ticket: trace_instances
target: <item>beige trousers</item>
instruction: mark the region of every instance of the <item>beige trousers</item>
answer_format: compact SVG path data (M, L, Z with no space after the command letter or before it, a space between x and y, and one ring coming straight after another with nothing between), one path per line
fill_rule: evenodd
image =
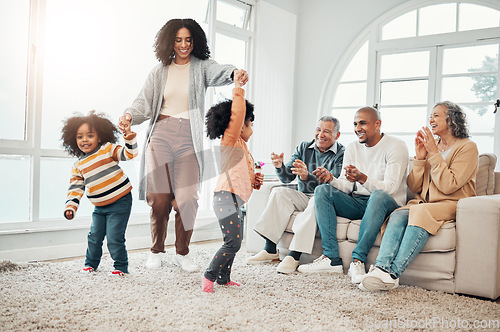
M277 187L272 189L268 203L254 229L257 233L277 244L286 230L290 218L294 211L301 211L296 217L292 229L294 233L289 249L303 253L311 254L317 229L315 207L312 195L308 195L293 189L281 187Z
M186 255L189 251L189 245L194 226L198 205L199 167L192 142L189 119L169 117L157 122L149 142L146 154L147 178L147 192L146 199L151 208L150 220L152 243L151 251L154 253L165 252L165 242L169 217L172 207L175 211L175 228L176 236L175 245L177 254Z

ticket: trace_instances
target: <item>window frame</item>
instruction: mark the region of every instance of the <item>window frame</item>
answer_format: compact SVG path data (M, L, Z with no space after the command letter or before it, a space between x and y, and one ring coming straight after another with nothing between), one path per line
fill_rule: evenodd
M432 5L451 2L441 0L435 1L420 0L402 4L394 8L376 19L359 34L352 42L338 62L331 67L322 90L317 113L318 117L325 114L331 114L336 108L332 106L334 96L344 72L351 60L362 46L368 41L368 65L366 105L375 105L380 104L379 56L385 52L395 53L401 51L416 51L420 49L441 47L445 48L460 47L492 43L492 41L500 41L500 29L497 27L421 36L385 40L381 40L382 36L382 27L396 18L413 10ZM434 78L429 80L428 109L429 114L440 93L440 84L436 84L441 78L441 68L432 65L432 63L441 63L435 57L443 53L432 50L431 54L429 78ZM496 115L493 137L495 144L493 151L496 155L500 155L500 117ZM479 1L470 0L465 3L480 5L500 11L500 4L496 2L487 0ZM500 83L500 65L497 80ZM497 92L497 99L500 98L500 88ZM493 109L493 105L485 102ZM337 108L351 108L350 106ZM483 136L479 132L477 136ZM460 13L457 11L457 18ZM460 3L456 0L455 4Z
M41 149L42 113L44 50L44 35L46 0L31 0L29 10L29 41L26 85L25 122L25 140L0 139L0 155L25 155L30 157L30 172L31 182L29 194L30 203L29 220L0 222L0 228L7 229L12 226L16 228L25 226L30 228L47 227L51 225L65 227L65 221L61 213L61 218L46 219L40 220L40 201L41 195L40 180L42 158L72 158L62 149ZM246 54L247 69L252 62L250 57L253 46L253 9L256 3L254 0L239 1L235 0L208 0L208 13L207 18L208 28L207 35L213 58L216 51L213 43L216 32L235 38L247 41ZM242 3L250 8L245 19L246 30L215 20L217 1L223 1L239 5ZM142 213L131 214L131 220L148 220L150 215ZM83 218L86 224L90 222L91 217ZM210 208L207 202L203 208Z

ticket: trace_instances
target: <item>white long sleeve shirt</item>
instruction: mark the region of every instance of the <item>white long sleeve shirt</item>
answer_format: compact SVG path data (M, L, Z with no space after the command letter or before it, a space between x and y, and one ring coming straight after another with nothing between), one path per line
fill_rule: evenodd
M337 178L334 178L329 184L342 191L349 194L351 193L368 196L375 190L382 190L390 194L401 207L406 203L406 185L407 169L409 157L408 150L405 142L398 138L384 134L380 141L374 147L368 147L364 144L357 142L353 142L348 145L344 154L343 167L341 175ZM364 184L348 181L345 176L345 166L352 165L367 176L367 180Z

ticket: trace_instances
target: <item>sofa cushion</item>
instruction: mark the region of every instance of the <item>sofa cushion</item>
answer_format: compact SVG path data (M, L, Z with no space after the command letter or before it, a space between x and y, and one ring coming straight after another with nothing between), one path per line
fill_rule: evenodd
M430 236L426 244L422 250L422 252L446 252L455 250L456 247L455 222L451 222L443 225L435 236ZM361 220L353 220L349 226L347 233L347 237L349 242L357 243L358 239L360 224ZM381 236L379 232L373 246L380 247L381 241Z
M479 165L478 172L476 178L476 193L478 196L485 195L490 195L494 193L495 183L494 184L495 176L494 171L496 166L497 158L495 154L487 153L479 155Z
M341 217L337 217L337 238L340 242L341 241L347 240L347 233L349 225L351 221L349 219ZM288 223L285 231L289 233L293 233L292 227L295 219L296 217L300 212L298 211L294 211ZM321 238L320 234L319 229L317 229L316 236L316 238Z

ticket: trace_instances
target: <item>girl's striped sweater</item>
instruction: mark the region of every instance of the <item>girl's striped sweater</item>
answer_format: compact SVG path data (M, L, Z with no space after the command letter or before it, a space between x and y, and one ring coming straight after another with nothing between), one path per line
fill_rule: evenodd
M119 161L123 161L132 159L138 155L138 151L135 132L124 136L125 142L125 147L107 142L97 150L79 159L72 167L70 185L68 192L65 211L70 210L76 213L81 199L85 191L85 186L87 189L87 196L91 203L97 206L104 206L112 203L131 192L132 186L128 178L123 171L118 165Z

